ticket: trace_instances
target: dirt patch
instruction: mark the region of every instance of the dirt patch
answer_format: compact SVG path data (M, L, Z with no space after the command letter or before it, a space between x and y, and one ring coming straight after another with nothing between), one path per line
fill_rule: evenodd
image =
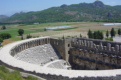
M3 41L2 45L5 45L16 41L13 40L11 39L7 39Z

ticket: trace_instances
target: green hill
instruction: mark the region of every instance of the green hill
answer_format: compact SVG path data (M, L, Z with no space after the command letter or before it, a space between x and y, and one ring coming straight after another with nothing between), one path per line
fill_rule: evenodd
M84 3L68 5L65 4L60 6L61 7L54 7L44 10L35 12L31 12L23 13L25 12L16 13L10 17L2 20L1 22L8 23L29 23L38 22L42 23L51 22L68 22L85 21L96 21L113 22L121 22L121 6L111 6L103 4L104 3L100 1L96 1L93 3Z

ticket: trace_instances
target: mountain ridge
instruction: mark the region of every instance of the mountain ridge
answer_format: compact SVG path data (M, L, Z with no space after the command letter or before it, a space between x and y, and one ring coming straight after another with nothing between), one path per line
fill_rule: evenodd
M116 21L120 22L121 21L120 16L121 18L121 5L116 6L112 6L106 5L102 2L100 1L96 1L93 3L84 3L68 5L64 4L59 7L53 7L40 11L33 12L35 11L27 12L26 13L24 12L16 13L11 16L7 18L2 19L0 22L7 23L25 23L32 22L30 23L37 22L43 23L50 22L66 22L64 21L69 22L77 21L75 22L79 21L112 21L112 22Z

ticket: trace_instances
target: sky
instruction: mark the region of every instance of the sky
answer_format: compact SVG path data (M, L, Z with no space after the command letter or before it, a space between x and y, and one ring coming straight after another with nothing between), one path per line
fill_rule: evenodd
M34 11L39 11L52 7L57 7L63 5L61 4L66 4L68 5L73 4L77 4L85 2L86 3L92 3L96 1L97 0L0 0L0 15L5 15L10 16L17 12L21 12L21 11L25 12ZM117 5L121 5L121 0L99 0L102 1L104 4L113 6Z

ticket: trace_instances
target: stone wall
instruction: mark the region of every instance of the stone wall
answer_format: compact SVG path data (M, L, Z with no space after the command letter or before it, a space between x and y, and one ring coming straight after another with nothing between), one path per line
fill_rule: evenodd
M68 61L68 56L69 58L68 52L70 48L71 44L71 41L69 40L55 39L51 38L50 41L50 43L57 51L58 52L60 53L61 57L67 61Z
M76 47L77 48L88 50L99 53L105 53L109 55L114 55L121 56L121 43L115 42L106 41L91 39L77 38L69 38L71 39L71 43L72 47Z
M71 45L72 47L69 52L70 52L70 55L72 59L70 62L72 66L73 69L88 70L88 69L91 70L102 70L113 69L117 69L121 68L121 62L120 64L121 58L120 56L121 52L121 43L107 41L103 41L91 39L77 38L73 38L69 39L71 40Z
M121 79L121 75L112 76L108 77L104 76L100 77L96 76L98 77L86 77L88 76L80 77L81 76L73 78L69 78L68 76L64 76L60 75L59 76L55 74L54 75L52 74L36 73L36 72L27 71L16 67L10 66L8 64L4 64L6 63L0 61L1 64L0 65L5 65L5 66L14 70L20 70L18 71L22 72L35 75L38 76L39 76L46 79L47 80L120 80ZM73 74L72 72L71 74Z
M38 39L27 42L20 44L12 48L10 54L13 56L22 51L29 48L41 45L45 44L49 44L50 42L50 38L47 38L43 39Z
M32 74L39 76L48 80L120 80L121 78L121 76L120 69L115 71L115 69L113 74L110 74L113 70L106 71L104 70L104 72L102 71L95 71L93 70L99 69L113 69L121 68L121 63L120 65L121 58L120 60L121 45L120 45L121 43L110 42L104 41L94 40L78 38L67 39L65 40L61 40L50 38L46 38L42 39L37 39L22 43L15 46L11 49L10 53L12 56L13 56L19 52L28 48L36 46L50 43L56 50L60 53L61 57L70 62L75 69L83 69L82 71L77 70L78 71L73 70L69 71L64 70L60 70L52 69L53 71L53 73L49 72L44 72L44 69L43 72L38 72L38 70L34 69L33 71L29 70L27 70L14 66L10 66L10 65L5 63L1 61L0 60L0 64L6 65L8 67L12 69L16 69L21 71L24 72ZM73 73L75 73L79 76L77 77L68 77L71 75L76 75ZM94 71L88 71L87 70L89 69ZM106 75L102 75L104 74L102 73L107 73ZM82 76L83 73L86 75L84 76ZM86 71L83 71L85 68L86 70ZM94 76L97 74L98 74L98 76ZM9 54L9 53L7 53L5 54ZM51 70L49 69L48 69L46 70ZM59 74L61 75L56 75ZM100 72L100 76L99 74ZM111 76L112 75L114 76Z
M40 39L34 40L24 43L18 45L12 48L11 52L9 53L13 56L22 51L29 48L41 45L46 44L50 44L54 47L52 48L56 48L54 49L58 51L57 52L61 55L61 57L67 61L68 61L68 55L69 57L68 52L71 45L71 41L67 40L57 39L50 38L46 38L44 39Z

